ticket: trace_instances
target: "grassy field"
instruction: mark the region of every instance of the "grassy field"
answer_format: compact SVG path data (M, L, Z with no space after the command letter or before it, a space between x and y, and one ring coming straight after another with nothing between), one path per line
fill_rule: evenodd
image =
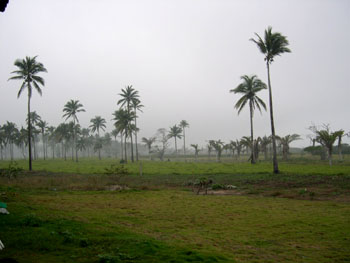
M142 173L146 175L201 175L224 174L271 174L272 170L272 166L270 162L262 162L252 165L246 161L234 162L227 162L227 158L226 161L218 163L214 162L174 162L176 161L166 162L142 161ZM78 163L70 160L65 161L61 159L49 160L37 160L33 162L33 169L37 171L44 171L60 173L91 174L99 174L103 173L105 168L109 167L112 164L119 164L119 160L113 159L105 159L99 160L95 158L82 158ZM280 172L289 174L322 175L331 175L340 174L338 175L350 174L350 160L342 162L335 162L334 166L329 166L327 161L322 162L317 160L310 160L302 158L303 159L295 159L289 162L280 162ZM140 163L133 163L129 162L126 166L132 174L140 174ZM17 160L16 163L24 169L28 169L28 162L24 160ZM0 168L6 168L10 163L10 161L0 161Z
M0 238L6 246L0 253L0 259L12 258L20 262L348 262L350 258L350 162L338 163L332 167L315 162L309 164L302 161L281 163L281 175L270 174L271 163L260 163L254 166L244 163L142 162L143 176L139 175L140 164L126 164L130 174L120 178L103 174L105 168L116 162L112 160L83 160L78 163L67 161L35 161L34 166L35 172L19 174L16 179L0 178L0 201L7 203L11 215L0 215ZM214 180L216 184L237 186L234 191L196 195L187 184L203 175ZM110 191L109 187L117 184L129 187L119 191ZM0 168L8 167L8 163L1 162ZM26 166L25 162L18 162L19 166Z

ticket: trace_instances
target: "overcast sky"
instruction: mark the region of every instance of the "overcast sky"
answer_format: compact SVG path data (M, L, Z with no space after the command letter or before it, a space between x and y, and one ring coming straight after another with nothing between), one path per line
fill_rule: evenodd
M155 134L158 128L168 128L184 119L191 125L186 132L188 143L204 145L208 139L220 139L226 142L250 134L248 107L239 116L233 106L240 96L228 92L240 83L240 76L255 74L267 83L266 67L262 55L254 43L250 41L255 32L262 36L268 26L288 37L292 52L276 58L271 67L276 133L282 136L294 133L300 134L304 139L291 146L307 146L310 142L304 137L311 133L306 129L312 124L330 124L332 130L343 129L350 132L349 102L350 94L349 78L350 69L350 0L270 0L242 1L226 0L127 0L123 1L101 0L11 0L5 12L0 14L0 125L9 120L24 126L26 115L27 92L17 99L20 81L7 81L11 71L15 70L13 63L18 58L38 55L37 60L43 63L49 72L41 74L46 81L42 97L34 93L32 100L32 109L51 125L55 126L64 121L62 110L65 103L70 99L79 100L87 111L78 115L81 125L87 128L91 118L99 115L106 119L108 131L113 130L112 114L117 108L118 93L127 85L131 85L139 91L144 110L139 119L140 137L149 137ZM254 121L256 136L270 135L269 114L255 112ZM258 95L268 103L268 91L264 90Z

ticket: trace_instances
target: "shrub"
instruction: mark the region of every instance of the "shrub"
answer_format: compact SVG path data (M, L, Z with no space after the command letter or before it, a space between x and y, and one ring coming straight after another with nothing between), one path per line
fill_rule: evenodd
M121 165L112 164L110 167L106 168L104 174L111 176L116 179L117 183L123 177L129 174L129 172L128 170L123 164Z
M213 184L212 186L212 190L218 190L225 189L225 187L223 185L219 184Z
M0 176L2 177L6 177L10 179L15 178L22 172L23 172L23 168L19 167L17 162L11 162L8 167L9 168L1 169L0 170Z

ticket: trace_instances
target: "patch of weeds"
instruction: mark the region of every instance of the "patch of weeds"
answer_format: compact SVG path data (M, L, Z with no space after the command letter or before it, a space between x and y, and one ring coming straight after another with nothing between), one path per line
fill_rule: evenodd
M16 162L10 162L8 168L0 169L0 177L7 177L9 179L15 178L23 172L23 168L19 167L18 163Z
M119 165L113 164L109 167L104 169L105 170L104 173L105 174L109 176L113 176L113 178L117 181L115 182L119 182L121 178L130 174L130 173L127 167L126 168L123 164Z
M23 218L22 225L24 226L35 227L39 227L43 225L43 220L42 220L33 213L27 215Z
M86 247L90 246L89 245L88 239L84 238L81 238L79 241L79 246L83 248Z
M66 230L62 232L59 232L59 236L60 234L63 238L63 244L72 243L74 240L75 239L74 234L73 235L70 231Z
M298 194L300 195L304 195L308 193L307 188L305 188L300 190L299 190Z
M225 189L225 186L220 184L213 184L212 186L212 190L220 190Z

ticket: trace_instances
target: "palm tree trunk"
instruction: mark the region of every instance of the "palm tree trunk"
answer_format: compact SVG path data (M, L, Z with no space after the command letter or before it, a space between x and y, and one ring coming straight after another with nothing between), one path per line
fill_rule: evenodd
M277 158L277 154L276 143L275 132L274 121L273 112L272 93L271 87L270 74L269 61L267 61L267 67L268 79L269 97L270 118L271 124L272 139L273 153L273 172L274 174L278 174L279 172Z
M127 144L127 137L125 133L124 140L124 153L125 157L124 160L125 158L125 163L127 163L127 146L126 148Z
M32 153L31 136L31 127L30 110L30 95L29 90L31 89L30 84L29 82L28 84L28 144L29 162L29 171L32 171Z
M342 150L342 136L340 135L338 139L338 150L339 158L342 162L343 159Z
M332 166L332 153L331 149L328 149L328 153L329 165Z
M185 150L185 128L183 128L183 132L184 144L183 149L184 153L184 157L186 155Z
M133 146L132 130L130 128L130 135L131 151L131 161L134 162ZM127 109L129 116L130 114L130 106L128 101L127 105Z
M177 144L176 135L175 137L175 152L177 158Z
M253 132L253 111L252 102L250 99L249 103L250 109L250 116L251 132L251 139L252 147L251 160L251 164L255 164L255 152Z
M73 138L74 142L75 153L76 157L75 155L76 159L76 162L78 162L78 152L76 144L77 144L76 141L76 132L75 121L73 118L74 126L74 133L73 131L74 140Z
M133 145L133 140L132 131L130 131L130 136L131 150L131 161L134 162L134 158Z
M136 114L136 108L135 110L135 140L136 154L136 161L138 161L138 152L137 137L137 129Z
M123 138L122 131L120 137L121 135L121 142L120 140L121 146L121 159L125 158L124 157L123 152Z

